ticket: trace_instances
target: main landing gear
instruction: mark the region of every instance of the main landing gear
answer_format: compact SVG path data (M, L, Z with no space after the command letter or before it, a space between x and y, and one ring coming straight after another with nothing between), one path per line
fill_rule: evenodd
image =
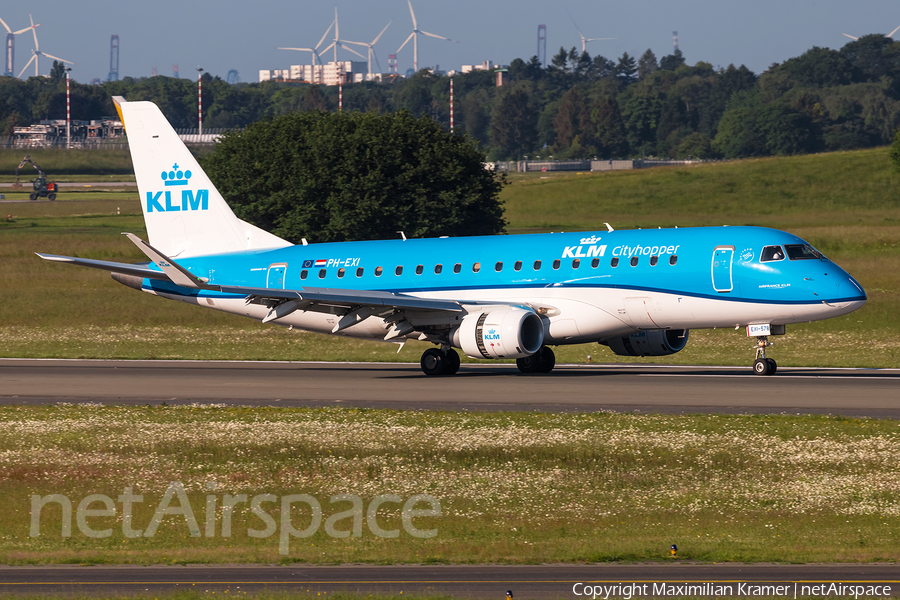
M541 346L540 350L531 356L517 359L516 364L519 370L523 373L548 373L555 367L555 354L548 346Z
M777 369L777 364L775 360L771 358L766 358L765 353L766 348L772 344L768 340L768 336L757 336L756 353L756 358L753 364L753 370L756 375L774 375Z
M429 376L454 375L459 370L460 364L460 358L457 352L451 348L444 349L430 348L423 353L420 361L420 365L424 373Z

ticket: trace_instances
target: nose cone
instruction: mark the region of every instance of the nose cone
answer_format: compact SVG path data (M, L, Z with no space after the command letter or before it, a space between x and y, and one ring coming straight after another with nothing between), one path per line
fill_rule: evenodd
M867 294L860 284L850 275L832 262L832 268L829 268L826 279L833 277L834 287L829 286L822 296L822 302L834 311L834 316L847 314L863 307L867 300Z

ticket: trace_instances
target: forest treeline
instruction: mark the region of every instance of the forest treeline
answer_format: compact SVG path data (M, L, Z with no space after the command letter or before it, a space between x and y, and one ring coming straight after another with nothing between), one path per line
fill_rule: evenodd
M640 58L623 54L618 61L562 48L546 66L536 59L515 59L509 66L505 85L497 88L495 72L479 71L454 76L454 121L457 132L466 132L492 159L553 158L621 158L654 156L664 158L732 158L851 149L889 144L900 123L900 43L875 33L850 42L838 50L815 47L758 75L743 66L718 68L701 61L690 67L679 50L659 59L648 49ZM233 85L205 73L203 84L204 128L240 128L257 121L297 111L337 111L338 88L274 81ZM92 85L72 83L72 119L90 120L116 114L110 97L155 101L177 129L197 127L197 81L157 76ZM343 110L382 113L406 110L414 116L428 116L450 129L450 79L424 70L409 79L397 78L393 83L360 83L343 86ZM65 76L61 65L56 65L50 77L21 80L0 76L0 134L10 136L14 126L65 117Z

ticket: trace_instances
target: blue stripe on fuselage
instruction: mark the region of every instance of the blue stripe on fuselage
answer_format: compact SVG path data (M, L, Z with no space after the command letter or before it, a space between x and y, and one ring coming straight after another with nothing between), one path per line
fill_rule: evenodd
M562 287L592 287L658 291L698 297L781 304L832 302L865 299L865 294L840 267L827 260L801 260L760 263L763 246L806 243L800 237L779 230L754 227L709 227L695 228L583 232L479 237L439 238L312 244L273 250L189 258L178 262L199 276L211 278L211 283L267 288L268 266L285 263L284 288L301 290L303 286L400 292L446 291L451 298L453 290ZM731 259L731 291L716 291L724 279L714 282L714 254L717 247L732 247L734 251L723 254ZM315 265L317 261L325 261L326 267L306 267L307 279L300 279L304 263ZM402 275L395 275L396 266L403 266ZM442 266L441 274L434 273L436 263ZM516 261L522 261L521 270L514 270ZM460 273L453 273L455 264L461 264ZM382 276L375 276L376 267L382 267ZM649 264L653 256L659 257L656 265ZM533 264L539 260L542 266L536 271ZM631 265L631 257L638 257L636 266ZM613 258L619 259L616 267L610 266ZM476 262L481 266L478 272L472 271ZM676 264L670 264L671 256L677 256ZM420 264L423 274L415 274Z

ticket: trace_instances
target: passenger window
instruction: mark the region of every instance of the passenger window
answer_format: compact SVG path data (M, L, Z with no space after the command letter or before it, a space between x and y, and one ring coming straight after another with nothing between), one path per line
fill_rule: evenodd
M356 270L356 276L358 277L362 277L364 272L364 268L360 267Z
M326 269L322 269L319 271L319 275L318 275L320 279L324 279L326 275Z
M533 269L536 271L540 270L542 264L540 260L537 260L534 262Z
M456 263L453 268L453 272L458 274L459 273L461 272L461 265L460 263Z
M498 272L502 271L503 265L502 261L495 263L495 271Z
M781 246L765 246L762 251L760 257L760 262L767 262L783 260L785 255Z
M559 268L562 262L558 259L557 259L553 261L552 266L554 270L560 269Z
M415 271L417 275L421 275L422 274L424 269L423 266L424 265L418 265Z
M658 256L651 256L650 260L650 264L651 266L655 266L658 262Z
M522 261L516 261L514 265L514 270L516 271L520 271L522 267Z
M440 274L442 271L442 266L441 264L437 264L436 266L435 264L434 273L436 274Z
M376 277L380 277L382 274L383 270L381 266L376 267L376 268L374 273Z
M599 258L594 258L591 263L591 267L596 269L597 267L598 269L599 263L600 263Z
M345 270L344 268L340 268L337 274L338 278L343 278L345 274Z
M397 266L395 269L395 275L399 276L401 275L403 271L403 267L401 266Z
M669 259L669 264L674 266L677 262L678 258L677 255L671 255Z
M639 261L639 257L635 256L633 256L630 261L630 264L632 267L637 266Z
M475 264L474 262L472 269L475 273L479 272L481 267L480 262L476 262Z
M618 257L614 257L611 259L610 266L614 268L618 266L619 262L619 258Z
M578 258L572 260L572 268L574 269L578 269L580 265L580 259L576 259Z
M304 269L305 270L301 270L300 276L301 280L305 280L306 279L308 275L308 271Z

